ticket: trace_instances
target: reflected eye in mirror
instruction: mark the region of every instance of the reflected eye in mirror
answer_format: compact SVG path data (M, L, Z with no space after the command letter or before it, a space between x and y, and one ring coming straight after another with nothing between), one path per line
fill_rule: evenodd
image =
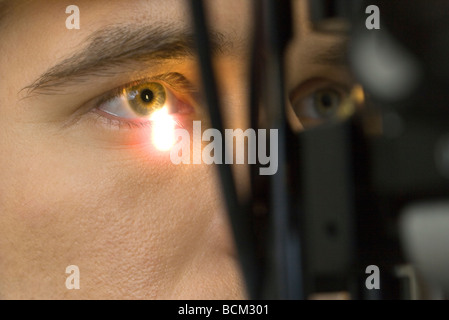
M317 90L312 96L308 97L306 101L304 101L306 110L304 111L317 118L328 118L334 116L338 110L342 102L343 98L341 93L331 88Z
M351 88L347 86L324 80L312 80L301 84L290 96L290 108L289 117L292 123L297 123L296 127L303 129L309 129L331 121L340 120L344 119L353 114L363 100L363 90L358 84Z

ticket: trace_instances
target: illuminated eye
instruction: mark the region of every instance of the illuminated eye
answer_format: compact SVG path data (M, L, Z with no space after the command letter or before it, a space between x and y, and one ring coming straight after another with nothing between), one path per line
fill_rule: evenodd
M155 82L150 82L128 87L120 90L118 94L108 99L99 105L98 109L104 112L119 118L129 119L150 118L151 115L165 107L170 113L182 111L183 104L167 89L161 83Z
M146 117L152 114L153 112L163 108L166 102L167 98L166 89L159 83L155 82L151 82L129 88L124 90L131 109L139 116Z

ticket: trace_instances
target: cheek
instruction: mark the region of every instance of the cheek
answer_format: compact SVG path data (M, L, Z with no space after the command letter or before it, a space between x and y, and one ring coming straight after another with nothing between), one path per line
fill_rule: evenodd
M84 288L93 294L99 290L107 296L119 295L124 292L134 292L135 296L149 298L158 296L159 292L172 289L180 272L198 253L205 241L206 234L217 210L218 202L210 168L202 166L175 166L170 163L152 163L150 158L145 164L139 159L111 160L118 155L108 157L108 153L98 154L88 150L79 150L55 143L44 145L42 141L31 141L20 146L13 144L7 147L9 156L0 161L4 169L0 185L0 231L4 236L0 243L0 255L4 255L37 284L42 287L42 275L33 277L38 271L47 274L48 286L63 289L65 267L69 265L78 265L82 271ZM1 270L8 269L2 265Z

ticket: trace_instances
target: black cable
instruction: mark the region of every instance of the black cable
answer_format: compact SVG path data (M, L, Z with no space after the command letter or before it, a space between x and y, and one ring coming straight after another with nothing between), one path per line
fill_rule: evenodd
M259 271L255 257L255 248L251 225L249 219L247 208L241 205L238 200L234 181L231 166L223 161L218 167L224 198L231 224L242 270L250 298L257 298L257 280ZM220 104L212 63L209 37L207 25L204 12L204 5L202 0L190 0L195 36L201 72L202 82L212 127L216 129L224 136L224 130ZM225 156L224 144L222 144L222 155Z
M292 226L292 210L288 179L288 148L287 144L288 128L285 110L286 106L284 82L284 54L285 48L292 35L292 18L290 5L288 1L266 0L261 2L263 6L265 45L264 51L266 59L265 66L264 100L269 122L269 128L278 130L278 172L270 177L271 195L271 248L271 280L274 293L267 292L266 294L273 294L275 299L303 299L302 266L300 240L298 229Z

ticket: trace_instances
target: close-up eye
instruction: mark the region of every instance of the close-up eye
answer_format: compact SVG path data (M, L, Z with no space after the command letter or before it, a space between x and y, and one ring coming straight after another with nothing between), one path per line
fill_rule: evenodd
M197 99L196 95L197 91L196 87L182 74L175 72L171 72L154 76L153 77L135 81L122 86L103 94L97 99L91 103L92 110L110 125L120 128L124 127L132 127L149 124L154 117L161 113L172 114L177 120L181 120L181 116L186 116L194 114Z
M325 83L327 84L306 85L302 85L291 98L290 102L295 115L304 129L307 129L321 124L330 120L337 119L344 102L349 96L349 90L343 86L335 84Z
M168 113L186 112L187 106L183 103L165 86L158 82L145 82L135 85L129 86L119 89L117 93L110 98L108 98L97 107L98 110L118 118L129 119L139 119L141 118L150 119L153 113L166 107Z
M101 95L97 100L92 101L90 109L100 124L108 129L144 129L151 129L149 136L145 134L138 139L134 139L132 143L146 140L142 137L150 137L152 142L156 149L166 151L174 144L175 137L174 132L177 127L188 127L190 117L195 114L195 90L189 81L181 75L176 73L171 73L135 82L125 85ZM122 135L123 140L130 136ZM139 134L139 130L135 130L137 134Z

